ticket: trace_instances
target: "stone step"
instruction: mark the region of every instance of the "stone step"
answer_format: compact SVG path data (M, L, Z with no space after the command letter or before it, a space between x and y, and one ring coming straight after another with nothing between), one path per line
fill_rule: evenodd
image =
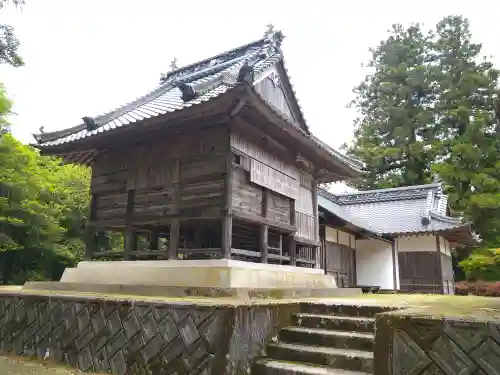
M269 359L262 359L255 363L252 369L252 375L370 375L369 373L348 371L346 370L334 369L322 366L314 366L291 362L286 362Z
M315 328L295 327L288 327L283 329L279 333L279 339L284 342L310 345L314 345L344 349L351 349L373 351L374 339L374 333L339 331L328 330Z
M329 314L334 315L350 316L365 317L374 317L376 314L388 311L392 311L397 308L391 307L387 307L376 305L347 305L341 304L309 303L305 303L301 305L301 312L305 313L316 314L321 314L325 315Z
M342 316L330 315L326 315L303 313L295 313L292 318L295 325L303 327L314 328L319 328L336 330L366 332L373 332L375 327L375 318Z
M340 349L318 346L284 343L268 344L268 357L277 360L300 362L306 364L313 364L325 366L336 369L365 372L372 373L373 369L373 352L345 349Z

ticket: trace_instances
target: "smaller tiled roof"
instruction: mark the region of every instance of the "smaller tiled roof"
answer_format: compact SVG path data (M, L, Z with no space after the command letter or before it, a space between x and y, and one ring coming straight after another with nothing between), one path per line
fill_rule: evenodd
M472 239L473 235L470 229L470 224L465 222L461 219L447 216L448 207L447 202L448 198L443 192L441 184L436 183L424 185L365 191L335 195L323 190L319 191L319 205L333 214L360 227L364 227L379 235L400 235L465 230L470 232L471 240L468 244L474 242Z

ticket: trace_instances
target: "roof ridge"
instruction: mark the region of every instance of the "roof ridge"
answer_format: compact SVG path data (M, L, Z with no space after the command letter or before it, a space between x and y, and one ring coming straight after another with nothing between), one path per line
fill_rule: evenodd
M441 184L439 183L432 183L428 184L414 185L398 187L390 188L377 189L357 191L358 192L347 192L340 195L341 196L356 195L360 195L373 193L396 192L401 191L405 191L423 189L437 188L441 186Z
M210 63L212 60L220 58L229 54L241 51L249 48L254 45L257 47L260 44L264 44L269 43L269 39L266 37L264 37L254 41L226 51L205 59L192 63L180 68L173 70L169 72L164 76L164 80L170 79L175 75L186 71L195 67L199 66L203 64Z

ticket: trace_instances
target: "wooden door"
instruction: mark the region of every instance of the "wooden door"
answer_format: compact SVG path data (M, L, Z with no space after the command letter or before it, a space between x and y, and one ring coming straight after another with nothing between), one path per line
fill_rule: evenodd
M404 291L426 293L442 293L443 286L442 281L442 271L439 266L438 258L440 255L437 251L429 252L425 252L399 252L398 257L400 281L400 289Z
M338 287L344 287L356 284L355 269L355 257L354 250L344 246L326 241L325 246L325 268L326 274L332 275L335 277Z

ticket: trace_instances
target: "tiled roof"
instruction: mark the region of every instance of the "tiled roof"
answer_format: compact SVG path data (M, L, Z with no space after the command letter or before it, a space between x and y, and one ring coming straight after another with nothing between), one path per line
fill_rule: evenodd
M105 132L143 120L173 112L205 102L226 92L238 83L238 75L242 66L246 63L254 64L254 75L277 62L281 57L278 49L272 51L272 41L268 38L264 38L257 41L193 65L173 71L161 80L159 87L145 95L125 105L106 114L91 119L91 127L84 117L84 123L71 128L50 133L43 133L33 135L41 147L49 147L71 142ZM198 91L193 98L183 97L183 88L189 95L189 87L196 87Z
M36 147L47 149L90 137L151 118L182 110L210 100L229 92L236 86L246 81L245 69L250 68L253 79L257 79L258 75L277 65L286 73L283 56L280 46L283 37L280 31L267 34L264 38L196 63L172 71L162 76L160 84L157 88L145 95L117 109L94 118L84 117L82 124L64 130L47 133L33 134L38 143ZM360 173L363 168L362 163L338 152L311 134L307 126L288 78L285 76L287 86L291 92L298 114L297 122L293 123L272 106L265 98L261 97L268 106L284 120L299 130L304 137L312 141L315 145L346 165L356 173Z
M379 235L392 235L418 233L447 231L471 225L457 218L447 216L447 197L443 192L440 184L423 185L398 188L374 190L335 195L320 189L319 195L321 199L318 200L320 207L345 220Z

